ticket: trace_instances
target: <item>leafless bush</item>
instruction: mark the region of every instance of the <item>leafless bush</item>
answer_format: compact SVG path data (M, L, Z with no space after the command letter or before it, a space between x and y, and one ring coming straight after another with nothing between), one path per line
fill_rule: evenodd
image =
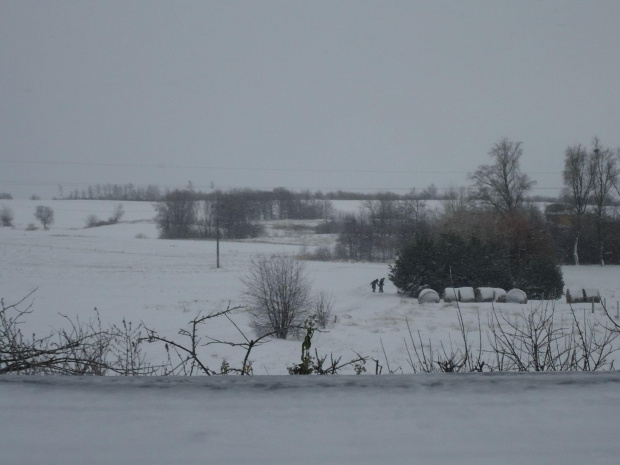
M114 224L118 223L123 216L124 216L125 212L123 205L120 202L119 204L115 206L112 214L108 221L109 221L110 224Z
M25 374L99 375L114 374L154 374L158 369L146 363L139 344L139 331L124 322L121 328L114 326L103 328L97 311L94 318L84 323L78 319L72 320L65 316L69 329L52 330L44 336L28 336L21 330L27 318L32 312L32 296L34 291L14 304L6 305L1 299L0 322L0 374L16 373Z
M242 281L245 287L245 295L248 301L252 317L252 326L259 335L274 332L279 339L286 339L291 327L300 326L308 315L311 303L310 288L305 271L304 264L287 255L276 255L269 257L264 255L255 257L251 260L249 273Z
M476 346L471 340L470 334L465 326L460 307L457 301L457 313L460 337L462 344L458 344L450 339L449 344L441 342L439 349L434 350L430 339L426 347L423 342L421 332L417 332L415 338L408 319L406 320L409 336L409 342L405 339L405 347L407 354L407 361L414 373L453 372L481 372L488 368L488 362L483 357L480 319L478 315L479 336Z
M86 216L85 221L86 228L99 227L101 222L97 216L93 214Z
M311 322L306 322L304 329L306 330L306 335L302 343L301 361L300 363L287 368L290 375L309 375L313 374L322 375L332 375L337 374L345 367L352 366L356 374L361 374L366 372L365 364L371 358L355 353L356 357L346 362L341 362L342 356L334 358L333 353L329 355L331 361L327 362L327 354L320 356L316 348L314 358L310 353L312 337L317 330Z
M312 308L311 312L315 320L318 327L322 329L326 328L331 319L334 302L333 294L328 294L324 291L320 291L314 295L312 299Z
M14 218L14 214L13 210L9 207L4 205L0 208L0 224L4 227L12 227L13 225Z
M513 321L493 309L492 321L490 323L490 342L493 354L496 358L495 369L499 371L591 371L613 369L613 361L610 356L619 349L612 344L619 335L587 319L585 311L582 319L577 317L575 310L571 307L572 324L570 328L556 326L555 317L555 307L553 302L544 302L527 312L523 312Z
M405 340L405 348L408 355L408 363L414 372L468 372L491 371L594 371L615 369L612 355L620 349L614 346L616 339L620 337L620 326L609 328L588 319L585 310L582 318L577 316L577 312L571 308L571 324L567 326L558 326L555 316L555 307L553 301L545 301L512 319L503 314L500 310L493 307L486 334L490 348L482 349L482 329L478 318L479 338L474 345L464 324L460 308L457 309L461 342L457 343L451 339L446 343L440 343L438 348L433 348L431 340L425 345L419 330L415 335L407 320L410 341Z
M309 252L305 246L304 246L297 255L296 257L298 260L319 261L330 261L334 259L334 255L331 248L325 246L317 247L313 252Z
M276 331L268 332L255 339L249 339L230 317L231 313L242 307L229 307L225 310L204 315L199 314L188 323L189 329L180 329L177 335L181 336L181 340L166 337L159 334L153 329L145 328L147 333L146 337L142 339L151 343L158 342L164 344L168 356L168 360L162 374L167 375L187 375L202 374L210 376L232 374L249 375L253 373L252 362L249 357L253 349L263 344L265 339L276 334ZM226 359L222 360L219 372L208 367L205 361L206 356L201 348L215 344L222 344L242 348L245 352L240 367L232 367ZM224 316L238 331L243 338L241 342L224 341L204 335L200 330L209 320Z

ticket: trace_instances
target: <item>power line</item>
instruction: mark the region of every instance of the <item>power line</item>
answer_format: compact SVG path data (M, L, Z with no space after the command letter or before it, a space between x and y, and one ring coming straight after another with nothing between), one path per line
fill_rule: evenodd
M404 187L346 187L340 186L334 187L284 186L280 185L268 186L250 186L244 185L243 187L237 186L217 185L217 189L244 189L267 190L279 188L283 188L300 191L306 190L317 191L363 191L367 190L376 191L408 191L414 189L419 190L423 190L430 186L418 187L414 186ZM132 184L135 188L154 186L165 189L180 189L187 188L187 184L173 184L165 185L153 183L149 184L120 183L101 183L59 182L34 181L30 182L0 180L0 184L28 186L49 186L76 187L93 187L97 185L116 185L123 186L128 184ZM556 190L561 189L564 187L532 187L531 190ZM452 186L444 187L434 186L438 190L450 190L469 186ZM193 184L194 188L199 189L212 190L212 185L199 185Z
M344 169L324 168L320 169L271 167L216 166L196 165L145 164L120 163L84 162L44 161L20 160L0 160L0 163L39 165L79 166L94 167L152 168L165 169L181 169L223 171L295 172L306 173L312 172L319 173L351 173L394 174L405 173L416 174L468 174L472 171L436 170L414 170L396 169L392 170L376 169ZM559 174L562 172L552 171L537 171L536 174Z

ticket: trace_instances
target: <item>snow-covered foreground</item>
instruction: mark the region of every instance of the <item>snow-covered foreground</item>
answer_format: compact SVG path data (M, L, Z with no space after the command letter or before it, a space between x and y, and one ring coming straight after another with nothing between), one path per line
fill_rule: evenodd
M616 372L586 374L536 374L418 375L311 377L286 376L171 378L114 378L0 377L0 448L3 465L50 463L69 465L96 464L272 464L283 463L308 464L504 464L616 464L620 455L617 418L620 413L620 375Z
M430 375L411 375L405 343L409 337L407 322L435 347L460 340L454 304L421 304L397 294L388 280L384 294L371 293L369 282L388 273L386 263L305 263L313 288L334 296L334 320L325 333L315 333L312 343L320 353L351 358L357 353L372 357L387 371L388 362L396 376L373 376L375 364L369 364L367 376L315 377L265 376L287 374L287 367L299 362L300 340L273 340L251 352L255 377L182 378L118 378L0 377L0 463L149 463L357 463L489 464L526 463L600 464L617 463L619 452L620 377L617 373ZM206 313L243 304L241 278L246 275L250 259L257 254L295 253L330 240L272 224L271 236L258 241L222 242L220 269L215 268L215 242L158 240L151 204L124 202L125 218L117 225L84 229L84 218L93 213L105 220L118 202L2 201L15 211L16 228L0 228L0 294L6 305L17 301L34 289L33 312L24 329L42 334L67 324L61 314L86 320L93 317L95 306L104 324L127 320L146 325L171 338L200 311ZM566 287L598 288L614 316L620 295L620 267L564 267ZM202 359L217 371L223 359L239 367L244 353L237 348L217 345L203 348ZM477 341L478 317L484 330L490 314L490 304L462 304L461 308L467 329ZM51 205L56 214L51 230L25 231L37 204ZM227 320L209 322L203 335L238 342L242 337ZM576 306L579 315L599 325L605 321L601 307ZM559 323L570 324L570 307L562 299L554 303ZM499 310L512 319L538 302L526 306L502 304ZM245 310L234 311L233 319L242 330L251 335ZM163 359L163 348L154 344L144 347L153 363Z

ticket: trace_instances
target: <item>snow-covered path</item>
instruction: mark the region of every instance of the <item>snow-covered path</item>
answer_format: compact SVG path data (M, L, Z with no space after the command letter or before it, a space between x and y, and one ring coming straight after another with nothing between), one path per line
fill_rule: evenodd
M620 372L599 373L423 375L307 377L286 376L163 378L130 378L0 377L0 448L3 465L24 464L263 464L494 464L616 464L620 455Z

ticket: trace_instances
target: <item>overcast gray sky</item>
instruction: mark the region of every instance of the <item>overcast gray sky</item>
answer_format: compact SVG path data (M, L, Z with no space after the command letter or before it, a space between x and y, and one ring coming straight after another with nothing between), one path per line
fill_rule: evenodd
M401 193L433 183L440 187L469 184L467 173L490 161L487 151L501 137L523 142L522 169L539 182L533 194L556 194L560 185L565 147L578 143L589 144L596 134L605 146L620 147L620 1L551 0L485 1L173 1L54 1L0 0L0 190L20 196L57 194L59 183L66 190L97 183L128 183L184 187L190 179L199 189L241 187L325 190L390 190Z

